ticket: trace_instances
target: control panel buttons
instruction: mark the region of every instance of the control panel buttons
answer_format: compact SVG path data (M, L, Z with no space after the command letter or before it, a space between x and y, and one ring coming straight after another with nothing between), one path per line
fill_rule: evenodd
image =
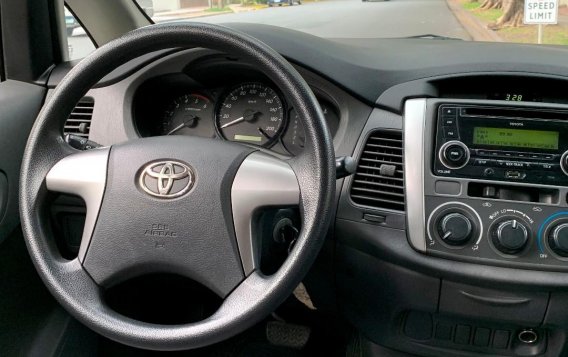
M452 163L457 164L461 163L466 156L466 152L464 148L460 146L456 145L447 148L445 155L447 160Z
M468 163L470 156L468 148L462 142L456 141L450 141L443 145L440 151L440 159L446 168L456 169L460 168L464 166Z
M463 214L455 212L456 213L450 213L443 217L439 222L439 227L438 227L440 236L447 244L454 245L462 245L468 242L472 235L473 228L470 220Z
M449 139L455 139L459 138L457 128L453 127L445 127L444 126L443 131L444 138Z
M495 166L496 164L494 160L486 159L475 159L474 161L474 165L477 166Z
M447 117L457 117L458 108L454 107L444 107L442 110L442 116Z
M442 120L442 125L448 127L456 127L456 118L454 117L444 117Z
M552 250L557 254L564 257L568 257L568 223L562 223L553 228L550 232L548 240L549 245Z
M535 168L539 169L548 170L557 170L558 166L557 164L547 163L539 163L537 164L533 164Z
M513 218L513 219L503 221L494 228L493 234L493 242L496 248L503 253L508 254L514 254L518 253L524 249L529 239L529 233L527 227L517 219Z

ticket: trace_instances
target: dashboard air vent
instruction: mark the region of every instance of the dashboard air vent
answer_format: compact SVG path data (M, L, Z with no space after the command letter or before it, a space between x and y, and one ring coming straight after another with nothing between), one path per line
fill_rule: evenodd
M403 147L402 132L398 131L384 131L374 131L368 138L358 163L357 170L355 174L351 189L351 199L358 204L371 207L404 211L405 207L404 197L403 164Z
M94 99L89 97L83 97L77 104L70 115L65 124L64 129L64 134L71 134L83 137L88 138L90 129L91 121L93 113L94 105Z

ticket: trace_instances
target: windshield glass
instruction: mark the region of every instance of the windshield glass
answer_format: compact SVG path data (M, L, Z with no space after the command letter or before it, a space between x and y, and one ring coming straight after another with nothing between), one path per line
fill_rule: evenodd
M325 38L397 38L406 37L454 39L472 41L506 42L554 44L568 44L568 0L136 0L141 8L157 23L176 21L196 21L212 23L245 22L273 25L301 31Z

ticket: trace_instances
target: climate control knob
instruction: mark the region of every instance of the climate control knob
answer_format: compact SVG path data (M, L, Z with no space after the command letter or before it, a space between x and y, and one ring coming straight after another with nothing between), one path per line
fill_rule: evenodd
M450 213L444 216L440 219L438 228L440 236L445 243L452 245L463 245L468 242L472 235L473 228L470 219L463 214L455 212L456 213Z
M561 256L568 257L568 223L563 223L556 226L551 229L549 234L548 241L550 248L557 254Z
M506 254L514 254L523 250L527 243L529 238L529 233L527 227L517 219L509 219L498 224L493 233L493 243L498 250Z

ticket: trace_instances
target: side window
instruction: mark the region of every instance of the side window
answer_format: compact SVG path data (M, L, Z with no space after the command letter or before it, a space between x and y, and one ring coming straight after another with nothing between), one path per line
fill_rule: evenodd
M70 11L65 6L65 22L67 39L68 49L68 56L69 60L73 60L83 58L95 50L95 47L83 28Z

